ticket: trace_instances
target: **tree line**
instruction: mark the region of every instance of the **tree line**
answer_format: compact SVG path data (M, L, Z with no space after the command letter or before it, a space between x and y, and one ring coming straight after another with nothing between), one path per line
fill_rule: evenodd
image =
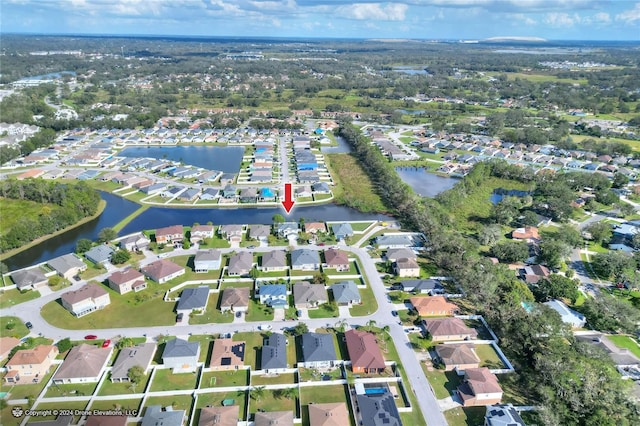
M99 193L83 182L71 184L52 182L41 179L34 179L21 181L12 179L0 181L0 193L4 199L26 200L35 202L44 206L35 218L25 215L14 222L10 229L5 229L0 238L0 251L5 251L19 247L42 236L54 233L76 223L82 219L96 213L101 199Z

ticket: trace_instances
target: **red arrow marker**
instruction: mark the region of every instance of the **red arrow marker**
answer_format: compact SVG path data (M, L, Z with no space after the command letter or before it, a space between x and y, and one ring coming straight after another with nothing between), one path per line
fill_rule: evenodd
M282 205L284 208L287 214L289 214L290 213L295 202L293 201L292 196L292 184L290 183L285 183L285 198L283 202L282 200Z

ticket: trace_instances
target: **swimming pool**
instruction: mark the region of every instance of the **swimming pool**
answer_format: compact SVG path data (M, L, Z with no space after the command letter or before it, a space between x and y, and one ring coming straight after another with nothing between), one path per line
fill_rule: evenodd
M365 390L365 394L370 395L378 395L386 393L386 389L384 388L366 388Z

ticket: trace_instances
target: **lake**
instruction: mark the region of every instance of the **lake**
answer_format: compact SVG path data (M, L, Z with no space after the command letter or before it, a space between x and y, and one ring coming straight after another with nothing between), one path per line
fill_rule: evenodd
M503 200L506 197L523 197L531 195L531 192L527 191L517 190L509 190L501 188L495 189L490 197L490 201L494 204L496 204Z
M435 197L436 195L453 187L459 180L458 178L440 176L432 173L429 173L428 170L422 167L397 167L396 171L403 181L409 185L417 194L427 197Z
M75 250L77 240L84 238L95 240L101 229L114 226L138 208L138 204L103 191L100 196L108 203L103 213L96 219L43 242L3 261L11 271L49 260ZM223 224L271 224L273 216L278 213L283 214L285 210L277 208L201 209L153 207L147 210L127 225L118 235L122 236L146 229L153 229L178 224L190 226L195 222L204 223L211 221L216 225ZM390 220L389 216L373 213L362 213L350 208L333 204L327 204L319 206L294 207L290 216L284 216L289 220L297 221L301 218L310 221Z
M126 157L142 157L158 159L166 159L210 170L217 170L227 173L237 173L239 172L244 152L244 147L196 146L146 146L142 147L130 147L121 151L118 155Z
M340 136L335 136L336 141L338 146L322 146L320 149L323 154L328 153L351 153L351 148L344 138Z

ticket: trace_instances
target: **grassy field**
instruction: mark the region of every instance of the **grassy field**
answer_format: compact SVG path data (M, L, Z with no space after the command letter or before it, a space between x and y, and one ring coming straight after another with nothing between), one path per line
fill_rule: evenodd
M186 419L190 415L190 411L193 404L193 397L190 395L173 395L169 396L159 397L157 396L148 398L145 403L145 407L149 407L155 405L160 405L163 407L172 406L174 410L186 410L185 417Z
M488 344L479 344L475 346L475 350L476 354L481 361L480 363L480 367L487 367L491 369L496 369L507 368L504 364L493 347Z
M122 398L115 400L108 400L94 401L89 408L93 410L110 410L114 409L131 410L138 410L142 401L143 400L135 398L133 399L123 399Z
M2 225L0 228L0 235L4 235L9 230L19 221L25 219L33 220L37 221L40 215L49 215L55 210L59 209L58 205L45 203L44 204L33 201L13 199L0 197L1 206L0 211L0 218Z
M152 391L188 390L196 388L197 373L187 373L173 374L171 369L156 369L150 389Z
M444 412L445 417L449 426L473 426L482 425L484 421L484 416L486 412L486 407L465 407L467 408L458 407Z
M433 371L427 371L426 368L423 368L426 376L434 392L437 399L442 399L451 396L452 392L456 390L459 384L461 383L460 378L454 371L446 371L434 369Z
M98 391L97 395L103 396L114 395L123 395L137 393L141 393L145 389L150 378L150 374L147 374L142 382L137 384L133 387L131 383L112 383L109 376L104 382L101 387Z
M268 408L268 411L290 411L294 413L294 417L298 417L296 400L298 397L297 391L295 397L289 399L281 396L279 392L270 390L265 390L263 396L258 400L252 401L250 412L253 417L259 408Z
M22 320L20 318L11 316L2 316L0 319L0 335L4 337L12 337L21 338L29 334L29 331Z
M614 344L620 348L628 349L636 356L640 358L640 347L637 342L629 336L621 335L610 335L606 337L608 337Z
M200 409L209 406L221 406L223 400L230 399L234 401L234 405L239 405L239 417L242 419L246 419L247 415L247 400L246 391L233 391L229 392L216 392L199 394L198 396L194 418L193 425L197 425L199 420Z
M75 317L60 304L59 300L50 302L42 307L41 314L46 321L55 326L66 329L96 329L118 327L141 327L157 325L170 325L175 323L174 303L168 303L163 301L164 290L170 287L147 281L148 288L137 293L131 292L124 295L119 294L107 286L101 285L109 294L111 303L103 309L92 313L79 319Z
M368 286L364 289L359 289L360 294L362 303L354 306L350 308L350 312L352 316L364 316L368 315L372 312L376 311L378 307L376 299L370 286Z
M249 384L249 370L231 370L227 371L212 371L203 373L200 385L200 389L217 387L240 386L245 386Z
M7 308L24 302L38 298L40 295L39 291L35 290L31 290L22 292L16 289L11 289L0 292L0 309Z
M349 154L327 154L326 157L331 174L337 184L334 188L334 197L339 204L344 204L358 208L364 211L385 211L387 210L379 196L376 193L370 180L365 172L360 165L356 158Z
M200 315L192 315L189 319L189 324L198 324L221 323L229 323L233 321L233 312L227 311L224 313L219 310L218 307L220 293L210 293L207 307L204 313Z

